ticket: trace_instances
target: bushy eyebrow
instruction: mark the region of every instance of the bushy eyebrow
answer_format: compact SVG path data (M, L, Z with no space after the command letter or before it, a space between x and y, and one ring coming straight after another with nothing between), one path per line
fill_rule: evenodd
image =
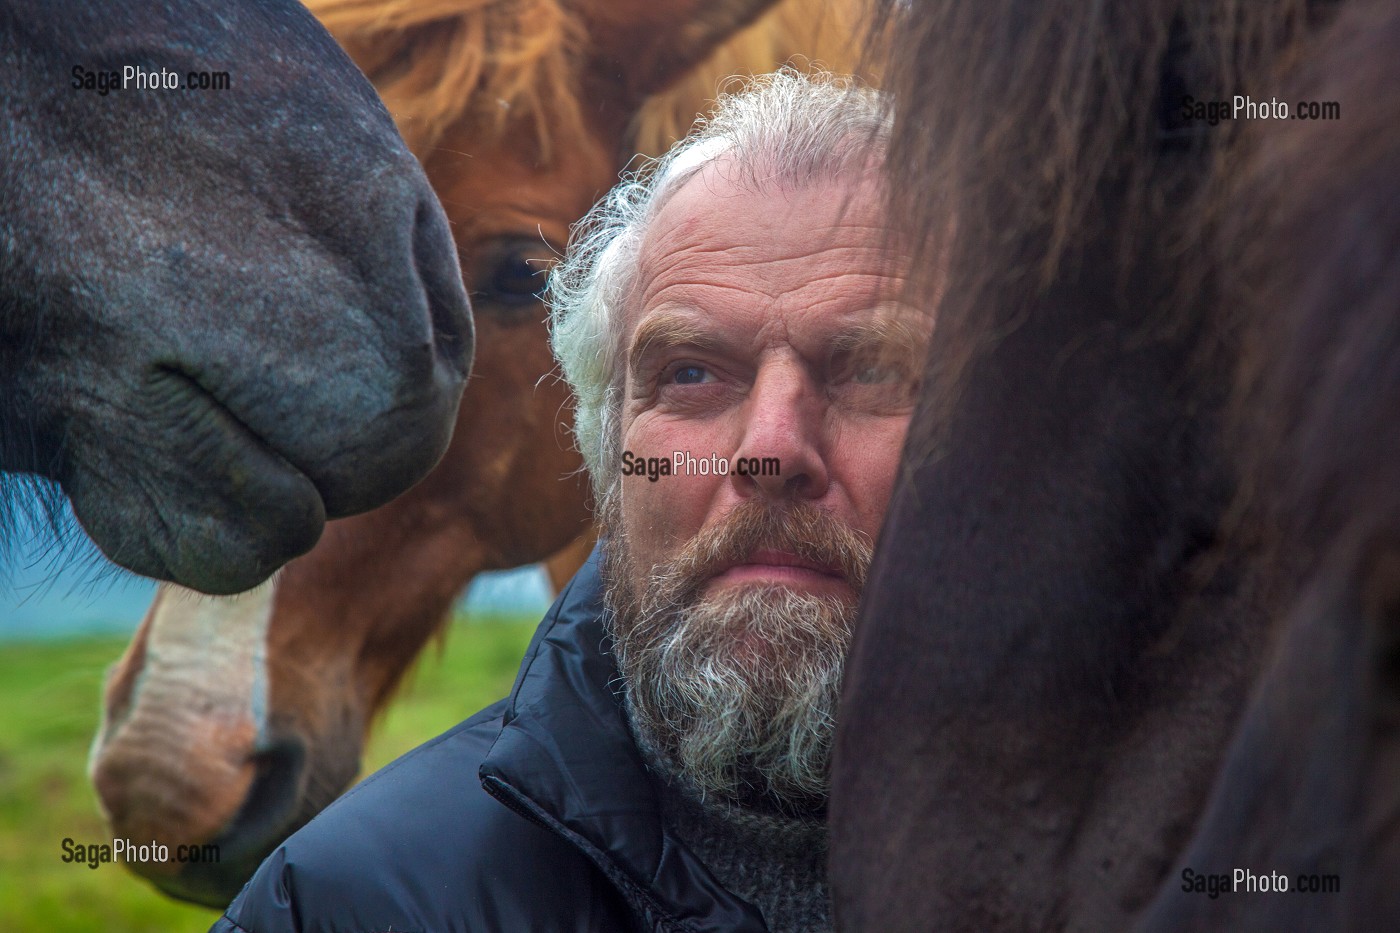
M878 361L897 361L912 368L921 362L929 334L929 316L897 304L882 304L873 309L869 317L847 325L832 339L832 354L869 356ZM691 346L703 351L720 352L728 345L719 334L700 325L693 313L677 310L655 312L641 322L633 334L628 356L628 371L636 374L647 356L664 352L678 346Z
M677 311L658 311L640 322L633 335L628 357L628 372L637 372L644 358L649 354L663 352L676 346L689 345L704 350L717 350L723 342L711 331L702 328L691 314Z
M855 322L838 334L832 342L833 354L872 356L878 360L914 363L920 362L930 333L930 320L927 315L896 305L882 305L875 309L869 318Z

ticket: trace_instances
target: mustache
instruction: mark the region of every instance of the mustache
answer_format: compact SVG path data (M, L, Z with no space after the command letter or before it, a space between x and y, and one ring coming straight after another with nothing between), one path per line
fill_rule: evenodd
M874 546L865 535L851 528L826 511L801 501L781 504L749 498L730 511L716 525L697 534L666 566L654 568L653 585L683 603L693 598L710 579L733 566L746 561L757 550L775 550L793 554L805 561L837 571L858 594L864 588Z

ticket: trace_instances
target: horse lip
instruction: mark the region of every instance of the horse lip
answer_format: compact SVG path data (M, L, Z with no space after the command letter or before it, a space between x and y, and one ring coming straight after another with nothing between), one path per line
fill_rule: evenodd
M317 495L321 497L321 491L313 475L293 461L266 438L251 427L222 401L217 393L207 387L197 378L182 368L169 364L160 364L155 369L155 377L172 379L179 383L189 398L210 408L235 429L246 443L257 448L268 457L292 472L304 477L316 490Z

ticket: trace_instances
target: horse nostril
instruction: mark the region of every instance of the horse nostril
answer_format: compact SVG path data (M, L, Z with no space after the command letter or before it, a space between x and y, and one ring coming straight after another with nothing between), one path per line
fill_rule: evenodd
M298 739L284 739L253 755L256 776L240 809L215 841L220 846L221 858L237 862L246 860L251 853L258 861L290 831L289 826L296 814L300 795L300 785L306 757L304 746Z
M415 216L413 249L415 263L427 300L435 348L439 356L453 365L464 379L470 369L474 348L474 337L470 306L462 281L455 245L440 206L432 194L428 192L419 202Z
M256 775L239 811L212 843L216 858L204 862L185 865L176 876L152 877L153 883L169 896L217 908L227 905L249 879L262 861L284 838L297 829L301 785L306 759L305 747L298 739L285 739L253 755Z

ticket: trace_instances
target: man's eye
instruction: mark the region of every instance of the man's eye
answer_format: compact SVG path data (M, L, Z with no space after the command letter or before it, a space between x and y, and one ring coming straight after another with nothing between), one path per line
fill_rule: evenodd
M897 367L871 364L857 367L852 377L854 382L861 384L877 384L891 382L901 378L902 374Z
M699 384L713 380L713 376L704 367L693 365L685 365L674 370L670 381L674 384L686 385L693 384Z

